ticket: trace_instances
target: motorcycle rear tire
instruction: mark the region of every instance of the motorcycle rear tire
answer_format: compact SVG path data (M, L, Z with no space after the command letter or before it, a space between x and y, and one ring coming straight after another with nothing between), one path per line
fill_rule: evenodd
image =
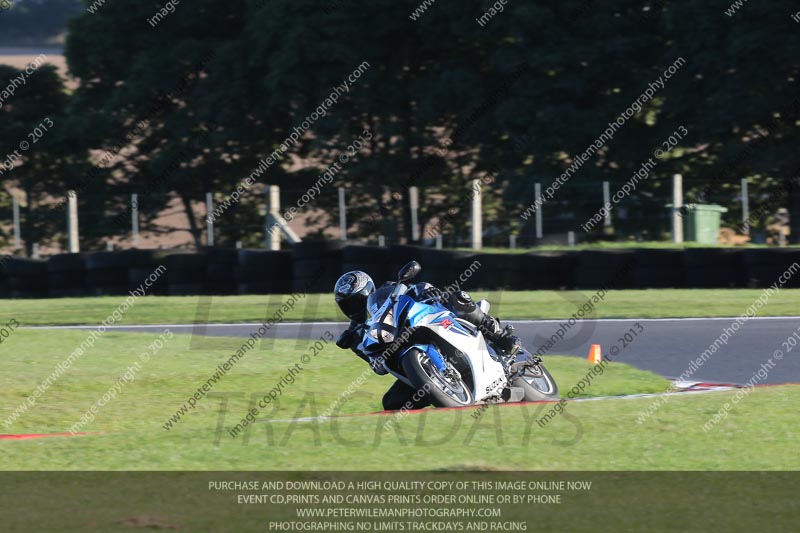
M550 373L541 363L537 365L541 370L541 376L535 375L531 368L526 368L524 375L515 379L511 386L520 387L524 390L524 401L537 401L548 400L550 401L559 399L558 390L558 386ZM546 388L536 382L544 381L548 384ZM536 381L532 382L535 377Z

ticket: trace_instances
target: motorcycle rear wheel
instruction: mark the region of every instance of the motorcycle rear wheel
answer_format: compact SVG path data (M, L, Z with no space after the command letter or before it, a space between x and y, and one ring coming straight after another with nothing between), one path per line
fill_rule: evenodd
M524 391L524 401L559 400L558 386L547 369L540 363L533 366L526 368L523 374L513 380L512 386L521 387Z

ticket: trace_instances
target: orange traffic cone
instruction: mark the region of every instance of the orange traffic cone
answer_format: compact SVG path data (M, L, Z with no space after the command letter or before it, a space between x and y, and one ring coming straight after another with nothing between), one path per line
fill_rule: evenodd
M597 364L602 362L603 360L602 352L600 344L592 344L589 351L588 357L588 361L593 364Z

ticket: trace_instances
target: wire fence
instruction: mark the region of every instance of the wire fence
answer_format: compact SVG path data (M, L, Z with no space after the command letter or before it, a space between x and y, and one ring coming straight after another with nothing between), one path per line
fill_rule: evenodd
M255 186L232 202L229 193L215 192L204 195L182 195L175 193L109 194L77 194L77 241L82 251L121 248L191 248L209 245L235 247L270 247L270 229L278 219L301 239L317 238L342 239L385 245L413 243L450 248L471 246L473 196L480 196L483 247L528 247L546 244L575 244L599 241L656 241L670 239L673 189L672 177L652 177L628 194L624 194L625 181L570 181L561 186L550 199L545 193L553 181L535 177L522 183L495 182L481 185L479 195L471 188L418 187L417 202L408 203L409 190L385 188L372 192L365 187L339 188L335 183L321 187L310 195L310 188L281 187L278 202L271 202L269 187ZM0 236L5 254L20 248L25 254L53 254L69 251L69 202L52 198L37 199L28 203L18 194L16 206L11 193L0 196ZM727 208L721 223L742 233L749 231L754 241L763 240L764 229L786 198L753 186L743 195L745 184L686 179L683 184L684 203L715 203Z

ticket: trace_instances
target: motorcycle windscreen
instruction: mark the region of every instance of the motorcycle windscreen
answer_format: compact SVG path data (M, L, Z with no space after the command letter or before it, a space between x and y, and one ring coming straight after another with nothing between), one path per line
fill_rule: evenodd
M373 322L368 334L371 338L380 343L387 344L393 342L396 336L397 331L393 307L388 307L380 319Z
M369 328L365 337L365 348L371 351L379 350L394 341L397 335L397 327L394 306L390 305L385 305L394 288L388 286L379 289L368 298L367 306L370 317L368 322Z
M379 312L381 308L393 291L393 286L383 286L370 295L367 300L367 309L369 314L370 320L374 320L375 315Z

